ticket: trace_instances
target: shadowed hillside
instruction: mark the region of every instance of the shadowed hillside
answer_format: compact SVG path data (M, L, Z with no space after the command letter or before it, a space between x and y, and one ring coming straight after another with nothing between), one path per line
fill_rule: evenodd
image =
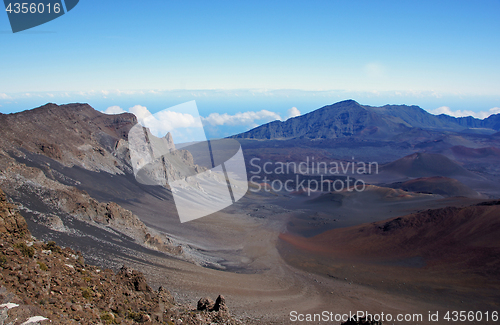
M432 177L418 178L409 181L390 184L389 187L402 189L411 192L415 192L437 194L447 197L459 196L470 197L477 197L479 194L468 187L459 181L451 178L440 176L436 176Z
M478 177L443 155L427 153L415 153L381 167L383 173L392 173L412 177L425 177L440 176L451 177L455 176L474 177Z

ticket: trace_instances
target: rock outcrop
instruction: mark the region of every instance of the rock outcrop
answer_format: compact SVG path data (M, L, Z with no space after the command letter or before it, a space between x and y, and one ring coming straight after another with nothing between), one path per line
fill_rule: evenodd
M216 300L215 302L210 298L209 297L205 297L200 299L197 304L197 310L202 311L206 311L227 312L228 310L227 306L226 305L225 298L221 295L219 295Z
M39 169L16 163L12 158L3 157L0 161L0 165L7 166L0 174L4 178L0 181L0 185L12 194L16 194L20 188L25 192L29 192L32 196L40 198L44 205L54 213L41 213L39 222L56 231L64 232L68 230L59 218L53 214L58 211L82 221L110 228L132 238L141 245L154 249L177 255L182 252L181 248L169 242L166 237L149 228L133 213L114 202L99 202L84 191L72 186L63 184L48 178L44 172Z

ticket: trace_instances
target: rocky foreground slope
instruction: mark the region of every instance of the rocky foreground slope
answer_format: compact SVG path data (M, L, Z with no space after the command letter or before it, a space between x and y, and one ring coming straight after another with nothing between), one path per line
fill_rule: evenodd
M44 243L31 236L26 222L13 205L7 201L5 194L0 189L0 324L28 324L32 323L71 324L134 324L138 323L153 324L235 324L239 323L230 316L223 297L219 296L215 302L208 298L200 299L197 308L176 303L169 291L161 287L154 291L147 283L142 273L123 267L116 274L111 270L86 264L80 253L68 248L61 248L53 242Z

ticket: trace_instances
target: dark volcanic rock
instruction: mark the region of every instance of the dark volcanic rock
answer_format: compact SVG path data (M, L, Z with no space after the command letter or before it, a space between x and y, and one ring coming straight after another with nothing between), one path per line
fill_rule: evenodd
M197 310L202 311L207 311L224 312L228 312L228 309L226 305L225 298L221 295L219 295L216 300L215 302L210 298L209 297L205 297L200 299L197 304Z
M216 311L228 311L228 308L227 308L224 296L220 295L217 298L213 309Z
M207 310L209 311L213 309L215 303L214 302L211 298L207 297L204 297L199 300L197 304L197 310L203 311Z

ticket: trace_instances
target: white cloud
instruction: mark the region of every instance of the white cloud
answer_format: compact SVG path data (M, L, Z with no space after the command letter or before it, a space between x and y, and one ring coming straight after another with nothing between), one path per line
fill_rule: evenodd
M215 126L226 125L232 125L257 126L256 120L260 123L265 123L276 120L281 120L280 114L266 110L262 110L257 112L251 111L230 115L226 113L222 114L216 113L212 113L207 117L202 119L206 122L210 124Z
M8 95L4 93L0 93L0 99L10 99L12 98Z
M487 111L478 111L478 112L467 110L458 110L452 111L449 107L445 106L443 106L436 109L432 110L429 111L429 112L436 115L443 114L456 117L465 117L470 116L481 119L485 119L491 115L500 113L500 108L496 107L492 108Z
M122 107L116 106L110 106L112 107L108 107L103 113L110 115L117 114L125 113L126 111L121 108Z
M128 109L128 111L136 116L139 122L141 122L146 118L150 117L152 115L149 111L145 106L137 105L134 106Z
M138 122L144 126L149 128L153 134L159 136L164 135L168 132L172 132L174 129L193 128L202 128L201 120L196 115L196 117L190 114L166 110L157 113L153 115L145 106L140 105L136 105L129 108L128 112L134 114L137 118ZM110 106L102 113L109 114L121 114L127 111L118 106Z
M301 115L301 112L295 107L293 107L291 108L287 111L288 116L287 114L287 119L299 116Z
M153 134L165 134L179 128L202 128L201 120L198 118L190 114L171 111L162 111L152 115L148 112L150 115L141 120L138 116L139 121L142 121L144 126L149 127Z

